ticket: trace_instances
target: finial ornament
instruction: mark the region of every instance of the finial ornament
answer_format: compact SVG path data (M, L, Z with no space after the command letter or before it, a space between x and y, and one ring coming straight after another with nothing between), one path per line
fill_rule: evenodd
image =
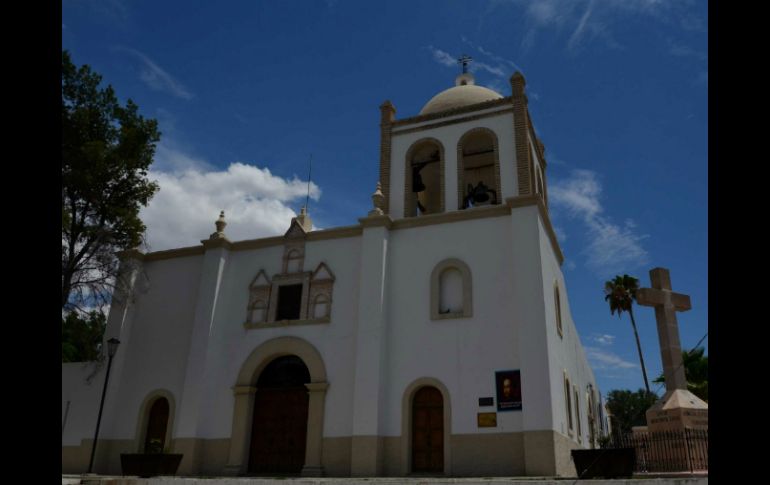
M376 189L372 196L373 206L374 206L373 210L369 212L368 216L384 215L385 198L381 190L381 183L378 181Z
M461 57L457 60L462 66L462 73L465 74L468 72L468 63L472 61L472 57L469 56L465 54L462 54Z
M227 224L224 217L225 217L224 210L222 210L219 217L215 223L217 231L211 234L210 239L219 239L225 237L224 230Z

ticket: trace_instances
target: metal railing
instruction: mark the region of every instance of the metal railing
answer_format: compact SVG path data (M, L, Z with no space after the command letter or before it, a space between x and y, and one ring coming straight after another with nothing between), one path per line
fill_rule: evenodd
M637 432L619 435L613 435L608 448L634 448L636 456L635 473L686 472L708 471L708 430L700 430L684 429L686 430L649 432Z

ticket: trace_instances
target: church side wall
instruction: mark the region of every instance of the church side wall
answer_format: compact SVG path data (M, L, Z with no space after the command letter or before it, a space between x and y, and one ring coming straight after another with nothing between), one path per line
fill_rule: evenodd
M170 393L174 400L172 414L178 417L190 341L190 335L201 270L201 256L170 259L144 263L143 273L138 280L131 311L133 315L119 335L117 328L107 328L111 336L116 336L122 340L118 353L122 359L120 367L116 367L118 354L114 360L110 378L110 387L106 400L99 447L95 467L113 473L120 472L120 452L136 452L141 448L139 423L142 405L147 397L161 390ZM170 423L172 439L176 436L176 421ZM131 336L125 339L123 334ZM102 439L106 442L103 448Z
M400 133L396 131L392 134L390 180L390 216L394 219L404 218L404 187L407 152L414 142L426 137L431 137L440 141L444 147L445 167L445 212L458 210L457 189L457 145L461 137L472 129L482 127L495 131L498 141L502 195L498 194L499 200L518 195L513 129L513 114L508 112L470 121L408 133Z
M552 395L551 408L558 446L557 457L557 472L562 475L575 475L575 469L569 457L569 450L573 448L589 448L588 408L585 394L590 383L598 395L599 391L584 352L577 329L572 319L565 279L541 222L538 223L543 273L543 290L545 297L545 306L548 341L548 355L550 374L550 386ZM573 421L575 418L574 388L578 390L581 435L577 434L577 421L573 422L573 428L571 432L568 427L564 381L565 371L570 381ZM560 295L563 336L559 336L557 329L554 287L554 282L558 282Z

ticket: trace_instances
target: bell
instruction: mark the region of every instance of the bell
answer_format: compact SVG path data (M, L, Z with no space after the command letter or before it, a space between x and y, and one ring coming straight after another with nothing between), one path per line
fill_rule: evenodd
M423 182L418 169L413 169L413 185L412 192L420 192L425 191L426 187Z
M478 185L474 188L472 194L474 203L480 203L487 202L490 198L488 188L480 181Z

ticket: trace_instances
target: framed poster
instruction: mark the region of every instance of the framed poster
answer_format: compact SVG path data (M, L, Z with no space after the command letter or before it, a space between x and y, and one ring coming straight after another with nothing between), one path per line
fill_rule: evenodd
M497 400L497 411L515 411L522 410L522 402L520 376L520 370L510 370L506 371L496 371L495 376L496 380Z

